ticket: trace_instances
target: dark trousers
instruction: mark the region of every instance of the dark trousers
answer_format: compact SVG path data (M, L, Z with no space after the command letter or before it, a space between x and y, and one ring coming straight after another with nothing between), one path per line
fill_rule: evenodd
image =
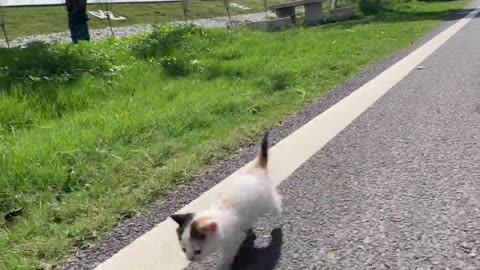
M89 31L88 27L87 22L89 19L86 13L77 13L69 12L68 15L69 27L71 34L72 42L74 43L78 43L78 41L82 40L89 41L90 39Z

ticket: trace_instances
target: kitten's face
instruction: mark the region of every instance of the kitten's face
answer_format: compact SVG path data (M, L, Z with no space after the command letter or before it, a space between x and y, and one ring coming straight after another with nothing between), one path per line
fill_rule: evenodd
M194 215L190 213L188 214L177 214L171 216L174 221L176 221L179 226L177 229L177 234L182 250L185 254L188 260L197 262L200 261L209 255L215 252L216 248L215 238L216 230L216 223L206 218L201 218L197 220L194 220Z

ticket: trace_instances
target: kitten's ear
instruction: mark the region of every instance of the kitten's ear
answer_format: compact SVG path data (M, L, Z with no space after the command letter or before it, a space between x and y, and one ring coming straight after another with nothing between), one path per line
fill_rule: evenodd
M209 224L207 229L209 233L213 234L214 233L217 231L217 223L213 221L211 222L209 223L211 224Z
M187 223L192 220L193 216L193 214L192 213L189 213L185 214L174 214L170 216L179 226L183 226Z
M201 240L205 240L208 235L212 235L216 233L217 231L217 227L218 227L216 222L209 218L204 218L199 219L195 221L191 224L190 237L194 239Z
M217 223L214 221L210 220L206 222L205 222L198 227L199 230L205 233L214 234L217 230Z

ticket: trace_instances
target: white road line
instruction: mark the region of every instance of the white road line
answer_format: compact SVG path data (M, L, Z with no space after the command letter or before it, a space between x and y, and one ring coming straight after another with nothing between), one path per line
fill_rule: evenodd
M279 184L290 175L306 161L373 104L403 78L463 27L480 12L480 6L474 10L438 35L361 87L275 145L270 151L270 157L269 168L271 175ZM175 232L176 225L171 219L167 219L123 249L106 261L98 266L95 270L178 270L188 266L188 262L185 258L179 247ZM217 192L228 189L233 176L229 176L223 181L183 208L179 212L194 211L208 207ZM234 174L248 167L249 163Z

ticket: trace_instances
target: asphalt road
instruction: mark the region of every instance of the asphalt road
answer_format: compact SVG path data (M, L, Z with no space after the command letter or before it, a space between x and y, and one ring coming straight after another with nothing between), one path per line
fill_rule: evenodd
M412 72L280 185L280 190L284 198L284 213L280 219L265 218L261 220L239 253L234 269L476 269L480 268L480 18L478 16L423 62L422 67ZM217 166L191 184L180 188L144 212L120 224L114 231L112 237L100 244L82 251L61 269L91 269L100 262L106 259L240 167L256 154L256 145L242 151L235 157ZM449 20L417 43L374 65L285 121L283 125L271 133L274 144L381 72L454 22ZM213 269L215 258L201 265L191 265L189 269ZM471 6L479 6L480 0L476 0Z
M280 190L284 197L284 216L278 220L266 218L259 223L255 231L256 247L252 247L253 235L238 256L239 269L274 269L304 269L480 269L480 16L476 18L426 60L421 67L410 74L284 182ZM213 269L212 262L190 267L192 269Z

